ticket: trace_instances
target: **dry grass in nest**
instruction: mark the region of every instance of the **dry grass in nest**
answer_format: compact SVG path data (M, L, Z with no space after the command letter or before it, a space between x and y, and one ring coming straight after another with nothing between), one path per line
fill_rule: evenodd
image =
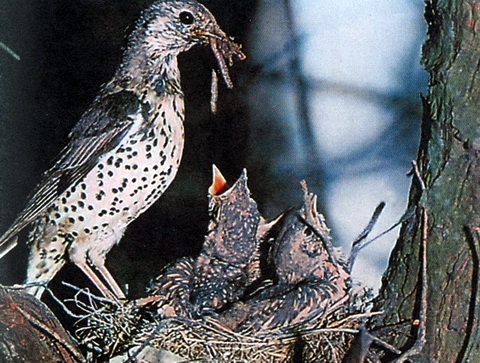
M108 355L112 355L120 350L123 350L124 346L129 344L130 338L136 334L137 327L141 324L142 316L132 302L124 304L114 301L93 295L87 290L81 290L79 289L74 298L65 302L73 302L80 313L73 314L68 309L67 311L72 317L77 318L75 334L81 345L85 347L96 356Z
M297 327L294 332L278 330L248 335L235 332L222 326L214 318L195 319L171 318L160 320L154 319L147 313L141 310L132 303L122 304L96 297L84 292L87 299L74 298L75 303L84 313L78 323L76 334L81 343L99 356L110 357L134 350L140 352L146 347L170 352L187 360L207 360L237 362L241 361L288 362L292 360L296 347L301 346L301 355L305 362L323 361L340 362L362 321L376 313L361 312L356 305L344 304L316 325Z
M232 362L239 361L286 362L291 358L293 339L282 340L268 337L261 338L239 334L222 327L212 319L184 320L173 318L159 322L156 326L149 324L133 344L142 344L159 349L165 350L189 360L196 360L200 359Z

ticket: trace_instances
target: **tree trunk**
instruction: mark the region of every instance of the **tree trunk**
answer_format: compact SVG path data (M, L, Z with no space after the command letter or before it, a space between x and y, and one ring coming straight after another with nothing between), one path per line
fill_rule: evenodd
M428 284L426 304L427 310L425 343L420 355L415 356L420 361L462 362L480 362L480 350L478 346L480 301L478 281L479 277L480 177L480 78L480 37L476 35L480 30L480 0L433 0L426 3L425 17L428 23L428 36L423 49L423 62L430 75L430 90L424 101L424 112L421 141L417 160L422 181L414 175L410 193L409 206L414 216L404 224L385 276L376 307L386 313L374 322L372 329L404 351L413 346L417 337L419 312L422 305L421 296L422 210L429 217L426 231ZM420 187L425 182L425 191Z

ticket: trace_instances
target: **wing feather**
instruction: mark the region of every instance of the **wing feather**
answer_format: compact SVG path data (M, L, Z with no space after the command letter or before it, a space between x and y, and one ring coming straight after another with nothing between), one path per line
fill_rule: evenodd
M68 145L63 149L53 167L44 173L43 179L38 185L27 205L4 235L0 239L0 258L16 245L16 241L13 237L42 214L58 198L70 187L79 183L91 170L101 156L117 147L132 126L136 118L145 116L145 104L141 103L139 96L131 91L122 91L97 97L91 108L83 116L70 135L71 139Z

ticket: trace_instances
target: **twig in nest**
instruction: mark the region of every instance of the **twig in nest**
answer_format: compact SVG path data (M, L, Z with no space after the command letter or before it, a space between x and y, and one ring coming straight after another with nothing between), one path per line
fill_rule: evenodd
M381 311L378 311L376 312L372 312L356 314L350 315L338 321L333 322L331 325L332 328L334 328L345 324L352 320L358 319L362 319L374 316L381 315L385 312Z
M143 350L147 348L152 341L158 334L164 326L169 319L165 319L165 320L161 322L156 326L154 330L149 336L142 344L134 353L133 355L129 356L125 363L136 362L136 358Z
M18 284L11 286L10 286L7 288L14 290L24 290L28 289L32 287L42 287L46 288L46 284L45 283L33 282L34 283ZM1 255L0 257L1 259Z
M73 285L66 282L62 282L63 285L71 288L79 292L84 294L90 298L92 298L99 301L108 303L114 305L119 305L117 301L103 297L97 296L91 293L86 289L82 289L78 287Z
M46 288L46 290L54 300L57 304L59 304L66 314L76 319L80 319L84 317L82 315L78 315L74 313L58 298L56 296L51 290L50 288Z
M29 288L33 286L39 286L44 287L47 292L48 292L55 302L59 304L66 314L76 319L80 319L84 317L83 315L78 315L74 313L57 297L49 287L42 283L29 283L27 284L19 285L15 285L8 288L10 288L14 290L24 290Z
M76 323L77 328L75 334L82 344L90 349L103 355L108 353L112 355L132 337L133 332L137 327L140 320L141 316L135 312L135 306L132 304L123 304L116 301L97 296L84 289L80 289L67 283L63 284L76 290L74 297L65 301L74 303L77 308L81 311L80 318Z
M328 346L331 350L331 352L333 360L334 363L338 363L339 362L337 354L337 348L336 350L330 339L326 336L323 337L323 338L326 342Z

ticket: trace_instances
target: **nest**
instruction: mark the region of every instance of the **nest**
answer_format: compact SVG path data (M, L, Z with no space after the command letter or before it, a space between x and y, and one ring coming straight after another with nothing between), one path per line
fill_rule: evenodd
M82 318L77 322L78 326L75 333L80 343L90 351L89 360L96 361L108 360L115 356L120 361L130 360L136 362L144 351L155 349L158 354L167 352L179 359L167 361L180 361L201 360L221 362L291 362L296 357L302 357L303 362L316 362L321 361L340 362L348 349L355 333L365 319L376 314L367 312L369 305L366 301L370 294L367 289L361 289L359 293L352 295L347 303L343 304L320 322L307 323L292 329L280 329L259 333L237 333L223 326L213 317L206 317L197 319L175 318L160 319L153 317L151 313L131 302L123 305L119 303L96 297L84 291L86 299L75 297L75 303L83 312Z
M142 329L142 333L135 343L141 343L157 349L166 350L180 357L190 360L196 360L200 359L232 362L241 361L285 362L291 358L292 342L271 338L257 338L236 333L224 328L211 319L187 320L173 318L154 324L149 324Z
M190 319L170 318L161 320L151 319L132 304L122 305L112 302L101 302L91 299L92 305L88 307L83 303L79 303L86 313L79 322L83 322L82 326L77 329L75 333L81 344L89 349L92 360L103 360L113 356L119 356L129 351L134 351L138 354L147 347L169 352L185 360L212 359L223 361L248 361L287 362L291 357L293 339L257 338L236 333L219 325L214 319Z

